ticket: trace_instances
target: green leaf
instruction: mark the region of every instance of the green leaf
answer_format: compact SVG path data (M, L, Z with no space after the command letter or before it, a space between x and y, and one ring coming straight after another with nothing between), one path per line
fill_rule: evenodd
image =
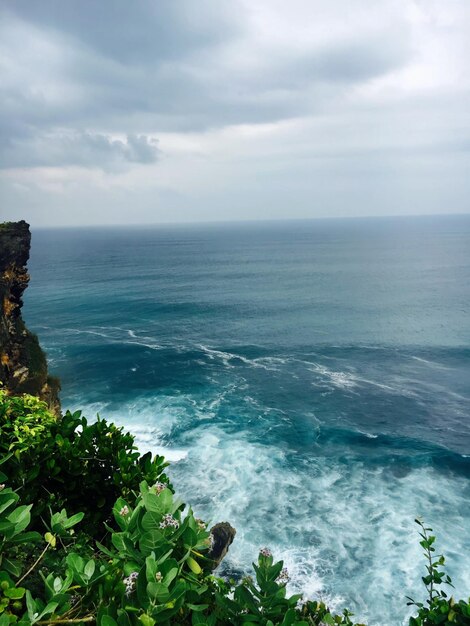
M39 615L35 621L38 621L47 615L53 613L58 606L58 602L54 601L53 602L49 602L43 610Z
M14 600L23 598L26 590L23 588L12 587L7 589L3 591L3 593L6 597Z
M146 558L146 573L147 581L150 582L154 582L156 579L156 575L158 570L157 565L154 554L152 554Z
M124 564L124 565L123 569L125 576L129 576L130 574L134 572L138 572L140 570L141 566L140 564L134 561L129 561Z
M84 518L84 513L82 512L78 512L80 513L75 514L71 517L65 520L63 524L63 525L65 529L69 529L77 524Z
M165 538L163 534L159 531L155 530L151 530L142 534L139 541L139 548L143 554L148 554L157 548L159 545L168 543Z
M163 580L164 584L169 587L171 583L176 577L178 574L178 568L176 567L172 567L166 574Z
M198 542L198 540L196 532L189 527L187 527L183 533L182 538L183 536L184 545L188 548L192 548L196 546Z
M20 578L19 577L21 573L21 569L19 561L15 559L11 559L4 556L2 562L2 567L16 578Z
M126 530L127 526L127 521L130 517L130 512L131 510L126 501L121 497L115 502L113 509L113 515L115 520L119 527L122 531ZM122 515L121 512L126 506L129 511L127 516Z
M164 513L165 511L163 504L163 502L159 499L157 495L151 492L146 492L142 494L142 497L146 510L158 513Z
M26 601L28 616L32 624L33 622L34 624L35 618L36 614L37 616L36 609L36 603L33 599L31 594L29 590L27 590L26 593Z
M157 496L160 502L162 509L166 512L173 512L172 510L173 498L173 494L170 489L166 488L161 491L159 495Z
M192 616L192 626L208 626L208 625L206 621L206 617L201 615L197 612L194 612Z
M117 622L118 622L118 626L132 626L130 618L126 610L122 609L118 609L117 613L118 617Z
M0 514L7 509L19 500L18 495L14 493L8 488L0 492Z
M14 525L13 533L9 535L9 539L13 537L20 533L29 525L31 517L30 512L32 505L23 505L16 508L12 513L7 516L8 521Z
M113 533L111 539L114 546L118 551L125 554L126 552L125 535L126 534L122 532L120 533Z
M160 530L160 524L162 520L162 512L146 511L142 518L140 523L143 531Z
M86 564L84 569L84 573L85 577L89 580L93 575L95 570L95 566L96 566L94 559L90 559Z
M159 604L163 604L167 602L170 598L170 593L168 589L164 584L155 582L149 582L147 585L147 590L148 596L154 600Z
M34 531L27 532L23 532L9 540L9 544L12 545L27 543L31 544L36 543L41 540L41 536L38 532Z
M110 558L115 558L116 556L116 554L112 552L102 544L101 543L97 541L96 544L96 545L101 552Z

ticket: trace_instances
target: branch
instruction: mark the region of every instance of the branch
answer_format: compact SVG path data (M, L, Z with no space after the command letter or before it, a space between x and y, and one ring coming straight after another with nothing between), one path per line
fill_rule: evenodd
M16 585L19 586L23 580L27 578L27 577L35 568L41 560L51 545L48 543L38 558L24 575L17 581Z
M63 619L49 620L51 621L46 620L42 620L37 622L37 624L43 625L64 624L73 623L88 622L95 621L96 617L94 615L90 615L85 617L72 619Z

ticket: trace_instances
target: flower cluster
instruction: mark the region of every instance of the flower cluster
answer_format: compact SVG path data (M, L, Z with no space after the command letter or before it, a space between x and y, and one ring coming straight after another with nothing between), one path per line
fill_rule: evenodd
M260 554L265 557L270 557L272 556L272 552L271 551L269 548L266 547L259 550Z
M120 509L119 514L124 517L128 515L130 511L127 505L125 505Z
M153 487L157 495L159 495L167 486L165 483L161 482L156 482L154 486Z
M159 572L158 571L155 575L155 578L158 583L160 583L162 581L163 577L161 573Z
M136 580L138 576L138 572L132 572L126 579L125 577L123 581L124 583L126 588L125 592L126 596L128 596L135 590Z
M205 530L207 525L206 524L202 519L198 518L195 519L195 520L200 530Z
M279 584L285 584L290 581L290 577L287 568L283 568L280 573L278 577L276 578L276 582Z
M170 514L165 514L162 519L159 526L162 529L169 527L178 528L179 526L179 522Z

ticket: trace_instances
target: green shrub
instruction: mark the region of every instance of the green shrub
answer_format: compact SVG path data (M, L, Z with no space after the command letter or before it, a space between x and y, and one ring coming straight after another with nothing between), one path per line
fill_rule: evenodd
M57 418L48 410L47 405L36 397L28 395L16 396L9 396L6 391L0 389L0 454L4 455L11 452L18 461L22 454L29 449L39 447L47 436L48 431L55 423Z
M83 514L78 514L69 519L64 511L51 517L51 526L55 534L48 532L43 539L39 533L27 530L31 520L31 505L18 505L18 495L2 482L0 492L0 626L7 626L18 623L26 626L56 615L63 615L71 608L70 597L64 594L64 584L58 584L59 579L51 573L43 579L45 583L43 597L33 598L30 588L31 577L37 574L36 569L48 550L56 545L57 539L71 534L74 525L81 521ZM34 547L42 543L41 550L38 558L30 559ZM55 589L54 598L48 602L48 587L52 584ZM72 579L69 575L66 579L67 589L72 585ZM0 481L7 481L7 476L0 471Z
M410 618L409 626L430 626L438 624L445 626L468 626L470 622L470 598L466 601L462 600L456 601L445 592L443 585L452 586L452 579L444 572L445 558L442 554L436 554L434 545L436 537L432 535L432 528L427 528L420 519L415 519L420 528L421 546L424 550L424 554L426 561L426 569L427 573L422 579L428 595L426 604L409 598L408 605L415 605L418 609L418 615Z
M72 513L85 512L86 520L83 529L90 534L99 537L103 534L103 522L109 520L109 513L116 499L121 496L131 499L143 479L153 484L157 479L161 482L168 483L168 478L162 473L167 464L161 456L152 457L150 453L141 456L138 451L133 436L113 424L101 419L89 424L80 412L67 412L63 418L56 418L48 409L45 403L32 396L12 397L0 390L0 456L13 452L3 467L9 478L11 487L18 490L23 502L34 502L33 524L36 529L40 523L40 517L47 513L49 507L55 510L65 508Z
M133 507L120 497L113 507L114 525L108 527L111 536L110 549L97 542L97 553L85 555L72 534L72 527L81 522L83 514L68 517L65 510L51 515L48 532L42 537L37 533L27 531L31 506L16 506L18 499L10 488L4 488L2 501L6 506L0 516L0 540L2 559L0 563L0 626L18 623L23 626L95 621L100 626L147 626L179 624L216 626L230 624L275 626L334 624L352 626L347 610L342 616L333 616L323 603L308 602L301 605L299 595L286 596L287 576L281 561L274 564L272 555L265 550L261 551L255 568L256 582L247 577L236 587L211 575L212 563L208 555L211 546L210 535L202 521L195 518L191 510L175 498L171 490L161 483L151 486L143 481ZM29 558L23 553L23 561L12 557L24 543L39 544L39 557ZM42 586L36 585L38 570L42 581Z
M286 585L289 579L288 573L282 561L274 562L272 553L265 547L260 551L257 564L253 564L255 575L255 580L249 576L244 578L242 582L228 593L226 588L216 594L216 611L206 620L207 626L216 626L220 624L243 624L247 626L253 624L265 626L290 626L294 624L301 626L325 626L329 625L348 626L354 626L350 618L353 614L346 610L340 615L334 615L323 602L309 601L303 602L300 594L288 596L286 592ZM357 623L356 626L365 626Z

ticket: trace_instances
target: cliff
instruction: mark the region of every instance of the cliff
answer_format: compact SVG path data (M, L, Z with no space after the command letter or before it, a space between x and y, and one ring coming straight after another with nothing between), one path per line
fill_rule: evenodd
M29 282L29 277L26 266L29 258L31 235L28 225L25 221L0 223L0 384L12 395L28 393L39 397L46 402L55 413L61 412L58 394L60 386L58 380L49 376L46 357L39 344L38 338L26 328L21 315L22 296Z

